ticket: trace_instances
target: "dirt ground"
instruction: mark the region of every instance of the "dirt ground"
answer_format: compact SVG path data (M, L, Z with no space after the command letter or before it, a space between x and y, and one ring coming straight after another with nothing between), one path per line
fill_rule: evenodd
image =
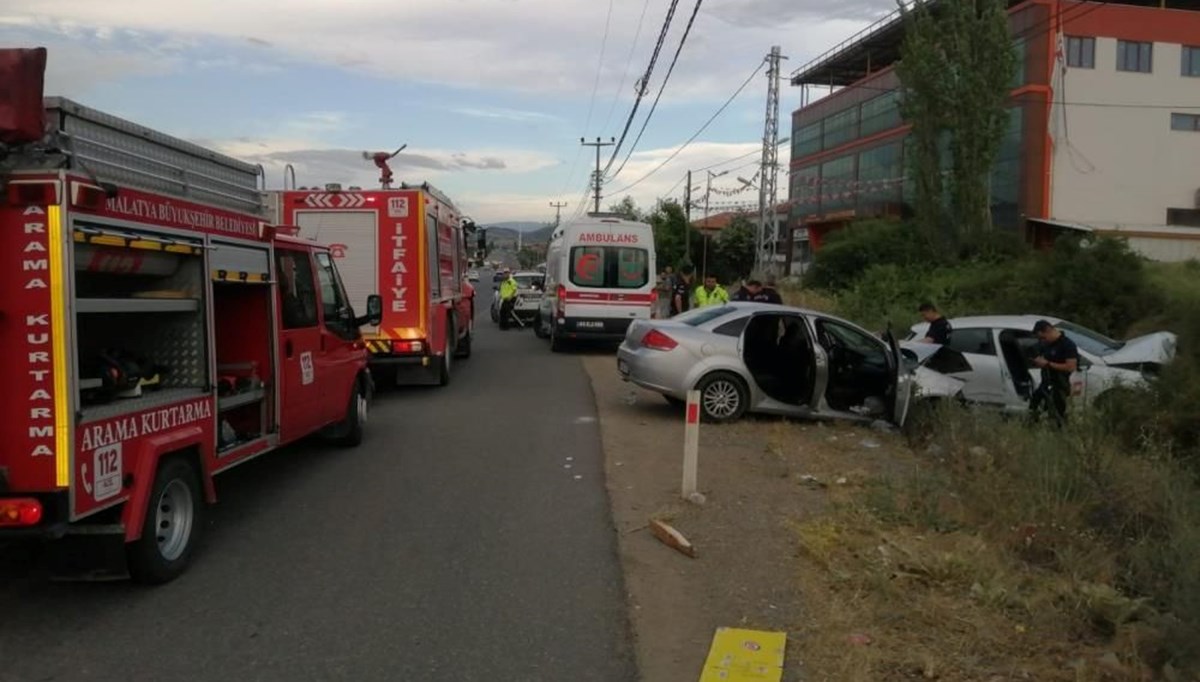
M683 412L666 404L662 397L620 381L612 357L596 356L584 359L596 396L607 463L608 482L629 595L639 663L644 682L694 682L699 676L715 630L723 626L788 632L784 680L821 679L806 674L799 637L809 628L796 557L800 549L797 525L820 517L828 504L868 473L895 466L892 453L902 446L898 437L861 427L789 423L778 419L754 418L732 425L701 425L698 484L707 501L701 506L680 500L684 423ZM663 545L646 528L651 517L666 521L690 539L698 556L691 559ZM840 639L855 635L849 630Z

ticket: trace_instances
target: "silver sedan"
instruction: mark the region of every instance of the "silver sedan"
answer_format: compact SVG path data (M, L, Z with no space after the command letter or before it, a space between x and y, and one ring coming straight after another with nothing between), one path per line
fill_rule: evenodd
M667 320L638 320L631 325L618 352L618 370L625 380L661 394L671 403L683 404L690 389L699 390L701 414L706 421L733 421L749 411L812 418L837 418L864 421L883 419L902 425L913 397L957 397L963 383L943 373L965 368L962 355L945 348L902 348L889 332L883 339L850 322L815 311L771 304L732 303L696 309Z

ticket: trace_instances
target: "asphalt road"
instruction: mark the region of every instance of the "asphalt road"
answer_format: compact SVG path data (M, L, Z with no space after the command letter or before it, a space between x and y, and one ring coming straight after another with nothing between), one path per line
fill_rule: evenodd
M204 548L187 574L168 586L145 588L126 583L50 583L29 562L0 562L0 681L144 680L233 681L265 680L628 681L636 679L613 528L608 508L595 407L579 358L553 354L527 330L500 333L487 318L489 287L481 286L474 358L456 363L450 387L398 389L381 394L374 405L365 444L349 451L308 443L273 453L217 477L220 502L209 511Z

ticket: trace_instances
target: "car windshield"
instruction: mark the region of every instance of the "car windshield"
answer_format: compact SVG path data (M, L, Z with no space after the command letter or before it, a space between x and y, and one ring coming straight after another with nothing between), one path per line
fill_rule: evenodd
M516 281L519 289L530 289L534 288L541 289L543 288L544 276L524 275L515 275L514 278Z
M713 320L732 314L736 308L728 306L723 305L719 306L711 306L690 310L670 319L695 327L705 324Z
M1094 331L1066 321L1060 321L1056 326L1062 331L1082 350L1090 354L1098 356L1104 356L1115 352L1125 346L1124 342L1112 339Z

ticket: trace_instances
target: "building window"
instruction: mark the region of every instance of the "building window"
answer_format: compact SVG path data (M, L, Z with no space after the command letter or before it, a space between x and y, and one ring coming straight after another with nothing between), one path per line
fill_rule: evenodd
M1171 113L1171 129L1179 131L1189 131L1200 132L1200 114Z
M1117 48L1117 70L1129 72L1152 73L1152 43L1119 40Z
M901 143L891 143L859 153L858 170L857 198L860 208L869 209L883 202L896 202L900 195L899 188L905 174L901 160Z
M1091 37L1082 37L1068 36L1066 40L1066 50L1067 66L1074 68L1095 69L1095 39Z
M821 151L822 139L822 124L820 120L816 122L802 127L796 131L793 149L793 157L797 158L810 155Z
M1200 47L1194 46L1182 46L1182 56L1181 75L1188 77L1200 77Z
M821 167L821 178L819 187L820 197L820 213L828 213L853 208L854 204L853 184L855 176L855 165L856 155L851 154L823 163Z
M864 102L861 106L861 119L860 130L861 136L866 136L896 127L902 124L899 107L899 91L891 91L875 97Z
M827 150L855 139L858 135L858 108L857 106L827 117L824 122L823 148Z

